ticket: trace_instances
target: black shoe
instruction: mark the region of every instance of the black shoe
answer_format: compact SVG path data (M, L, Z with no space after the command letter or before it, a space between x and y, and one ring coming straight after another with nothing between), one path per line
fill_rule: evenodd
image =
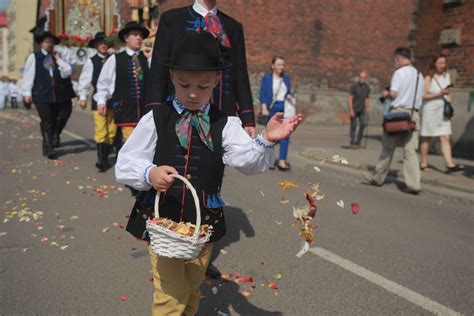
M52 159L53 160L58 158L58 154L54 149L52 145L52 135L45 133L43 136L44 146L46 155L48 159Z
M52 141L53 148L57 148L60 147L60 138L59 134L54 134L53 139L53 143Z
M407 188L402 189L402 192L405 193L409 194L418 195L420 192L420 190L417 190L406 187Z
M210 263L208 267L206 272L206 276L213 279L220 279L221 277L221 273L214 265Z
M459 164L455 164L454 166L450 167L446 167L447 169L445 173L447 174L451 174L451 173L459 171L463 171L464 170L464 166Z
M284 163L287 165L284 167L282 167L278 164L277 166L279 171L286 172L291 170L291 166L288 162Z

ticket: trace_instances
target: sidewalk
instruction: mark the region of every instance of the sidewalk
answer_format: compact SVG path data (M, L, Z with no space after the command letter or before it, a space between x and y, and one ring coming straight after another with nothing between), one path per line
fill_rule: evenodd
M304 123L298 129L291 139L290 149L290 153L297 153L304 157L312 159L319 162L326 157L331 157L334 155L340 155L347 159L348 165L336 164L342 168L367 169L373 169L378 159L381 149L382 128L377 126L370 126L367 144L367 148L353 149L348 148L349 142L349 126L345 125L326 125L310 123ZM474 194L474 160L454 159L456 163L464 164L466 170L448 175L444 173L445 169L444 158L440 155L429 155L429 170L421 173L421 181L428 184L445 187L469 193ZM403 148L397 148L392 161L389 178L394 178L403 179L403 174L402 169L403 163Z

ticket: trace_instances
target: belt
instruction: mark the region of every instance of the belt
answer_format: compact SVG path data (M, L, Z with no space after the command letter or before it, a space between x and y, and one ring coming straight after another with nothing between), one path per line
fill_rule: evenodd
M402 107L390 107L389 110L389 112L395 109L399 108L411 111L412 110L411 106L410 108ZM415 112L419 112L419 109L414 109Z

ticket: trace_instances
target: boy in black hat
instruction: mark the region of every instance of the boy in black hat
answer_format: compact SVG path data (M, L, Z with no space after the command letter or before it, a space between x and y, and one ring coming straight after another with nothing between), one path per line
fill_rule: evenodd
M221 57L216 39L208 32L189 32L182 39L171 59L162 61L162 65L169 68L170 77L176 92L173 98L143 117L129 139L120 151L115 169L117 180L143 192L138 196L126 229L137 238L149 240L145 230L146 219L153 217L153 204L157 192L161 192L160 217L170 219L176 222L196 222L196 215L192 196L181 183L175 183L169 174L179 174L187 178L199 192L202 224L213 225L213 234L197 258L192 260L173 259L158 256L149 248L155 288L153 304L153 315L196 315L199 303L199 289L209 262L213 243L224 236L226 229L223 211L223 201L220 194L224 165L232 166L246 174L254 174L266 171L274 160L272 148L275 142L289 136L301 122L301 114L285 120L282 113L274 116L269 122L265 130L254 140L246 133L239 118L225 115L210 103L214 87L219 83L221 70L228 69L232 64Z
M91 106L93 112L95 131L95 139L97 146L98 160L95 165L100 172L104 172L111 167L109 163L108 158L116 133L116 126L114 123L114 111L109 102L106 102L106 110L105 114L99 114L96 101L93 98ZM97 83L101 69L109 56L107 52L109 47L106 41L106 36L104 32L98 32L95 36L89 43L89 47L97 49L97 54L88 59L82 70L79 80L79 106L84 110L87 105L87 97L90 85L92 84L94 94L97 90Z
M71 65L61 59L59 53L54 51L54 46L60 43L59 39L53 34L49 32L45 32L34 38L41 47L41 51L31 54L27 59L23 76L22 87L22 93L26 104L34 102L41 120L40 126L43 139L43 155L51 159L57 159L57 153L53 147L60 147L60 135L68 120L72 110L72 104L71 100L75 95L70 78L72 71Z
M119 39L126 44L125 50L108 58L103 67L100 73L97 84L94 99L97 103L97 107L98 113L105 116L107 112L107 101L113 107L115 124L120 127L124 141L128 139L144 112L143 98L149 69L148 58L141 50L143 40L148 37L149 33L148 29L133 21L127 23L123 29L118 34ZM147 50L146 54L151 54L151 50Z

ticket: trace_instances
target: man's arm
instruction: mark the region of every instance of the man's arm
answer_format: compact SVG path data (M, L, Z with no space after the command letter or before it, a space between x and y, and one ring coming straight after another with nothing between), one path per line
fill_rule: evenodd
M354 118L355 114L353 110L353 97L355 93L355 87L353 84L350 89L350 93L348 99L349 113L352 118L353 116Z
M67 62L62 59L59 52L55 51L53 54L54 57L58 66L61 78L66 79L70 77L72 73L72 66Z
M78 87L79 97L81 101L87 99L87 93L88 95L90 85L92 81L93 69L93 65L91 59L89 58L86 62L81 72L78 83Z
M32 88L33 88L35 73L36 62L35 55L31 54L28 58L26 62L25 67L23 74L21 89L22 87L22 95L27 98L30 98L29 102L27 102L27 103L31 102Z
M367 95L365 101L365 108L367 112L369 109L369 100L370 92L370 88L366 88L368 89Z
M151 67L147 81L145 96L145 113L153 109L153 107L163 102L164 98L166 97L169 78L169 72L167 68L160 65L160 61L164 58L168 58L170 55L170 46L171 42L170 35L169 24L167 20L167 15L165 12L161 17L158 27L154 44L151 61Z
M90 85L92 81L93 71L93 65L91 59L89 58L86 62L81 72L78 83L79 105L82 109L85 109L87 105L87 97L89 90Z
M237 56L235 65L233 67L235 77L236 100L239 106L239 117L240 117L244 127L255 127L255 118L251 90L247 68L245 44L245 40L242 25L238 23L236 34L236 41L235 54Z
M106 105L106 101L111 98L113 94L115 89L116 69L116 57L117 56L113 55L108 58L103 67L100 73L97 84L97 93L93 96L98 105L98 111L101 113L105 113Z

